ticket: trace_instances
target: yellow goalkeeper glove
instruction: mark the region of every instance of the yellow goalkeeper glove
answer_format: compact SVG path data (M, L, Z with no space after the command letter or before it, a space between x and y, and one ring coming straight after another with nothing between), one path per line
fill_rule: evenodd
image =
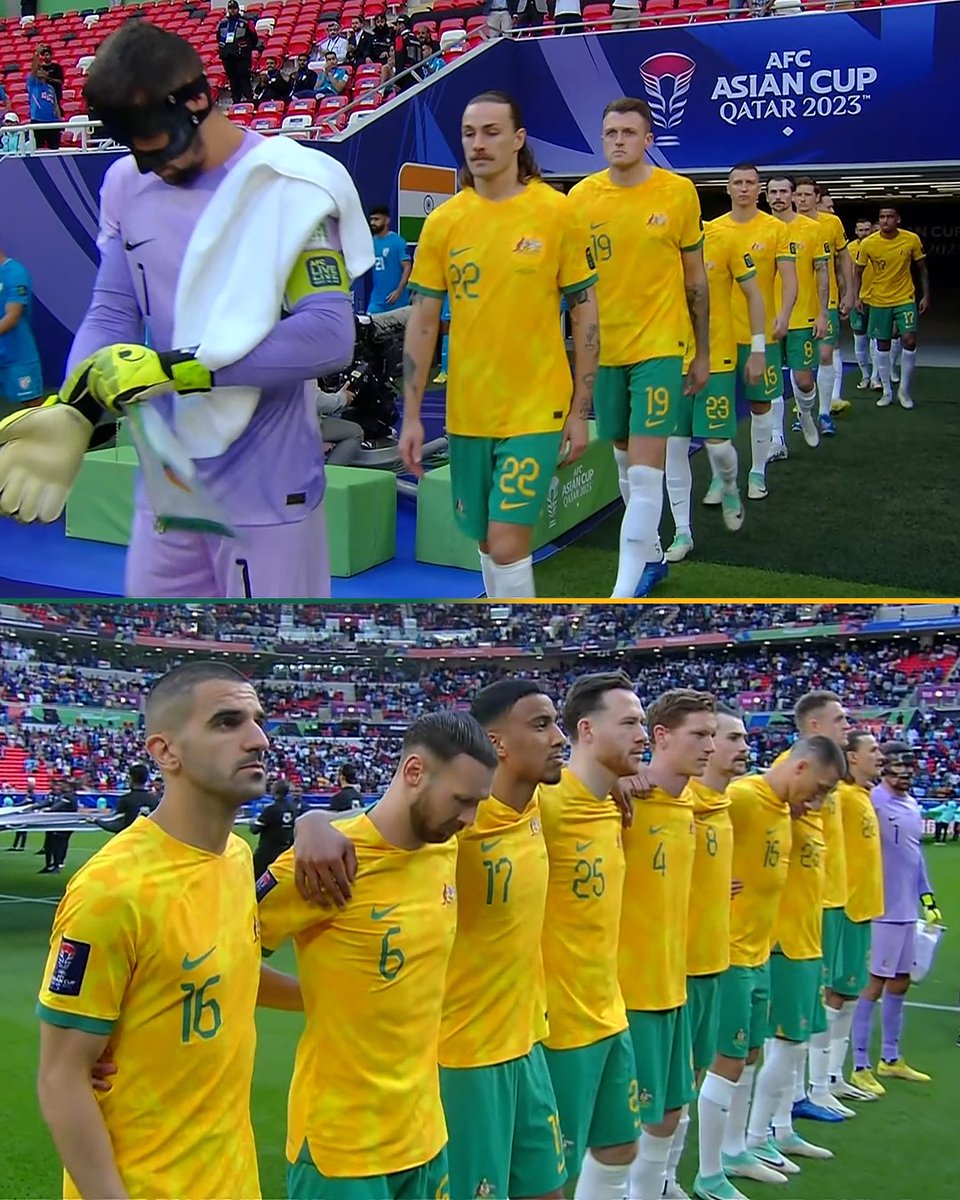
M70 489L78 473L93 432L93 425L78 407L62 403L59 397L51 397L43 406L19 411L0 421L0 513L14 517L23 522L54 522L63 511Z
M920 896L920 900L923 911L924 918L928 924L938 924L942 922L942 915L937 905L934 895L927 891Z
M74 389L85 389L94 400L104 408L115 412L124 405L172 392L183 394L209 391L213 385L213 373L196 360L191 351L178 350L160 353L138 344L118 344L102 348L76 370L68 384L86 367L86 375L74 383ZM66 403L76 403L62 392L61 397Z

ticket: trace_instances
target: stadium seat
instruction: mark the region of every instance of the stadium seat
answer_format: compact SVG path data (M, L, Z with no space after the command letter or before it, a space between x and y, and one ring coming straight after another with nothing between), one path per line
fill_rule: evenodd
M248 128L258 132L266 132L276 130L280 128L281 118L280 114L273 114L266 116L258 116L252 119Z
M281 125L281 130L285 131L292 130L302 130L311 128L315 119L312 114L304 113L296 113L294 114L289 114L283 118Z
M262 101L256 109L258 116L264 116L273 114L282 115L285 109L285 102L281 100L273 100L269 101Z
M673 13L674 9L674 0L646 0L645 6L642 19L647 23Z
M256 112L256 106L252 103L248 102L232 103L227 110L227 116L231 119L238 116L248 115L252 118Z
M287 115L307 115L312 117L317 107L317 101L312 98L304 97L291 100L286 109Z
M582 11L583 19L587 30L593 32L606 31L612 29L612 19L609 6L605 4L586 5Z

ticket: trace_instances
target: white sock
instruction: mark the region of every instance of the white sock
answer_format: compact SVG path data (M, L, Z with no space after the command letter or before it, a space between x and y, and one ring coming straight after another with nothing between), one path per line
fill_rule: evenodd
M793 1134L792 1109L794 1103L796 1082L784 1091L773 1117L773 1124L775 1137L782 1138ZM800 1079L802 1088L803 1071L802 1060L794 1064L794 1077Z
M882 386L883 394L891 394L891 350L881 350L878 348L876 352L875 360L877 372Z
M738 459L736 448L730 440L718 443L706 443L706 449L713 475L721 480L726 492L735 492L737 488Z
M764 1062L758 1074L755 1092L749 1118L747 1147L765 1144L770 1124L785 1092L791 1088L794 1076L795 1057L793 1053L794 1044L778 1039L768 1039L765 1045Z
M751 413L751 438L752 458L751 473L764 474L770 444L773 419L770 411L762 413Z
M795 385L794 390L798 407L802 412L811 413L813 409L817 396L816 386L808 392Z
M660 1200L664 1189L665 1171L672 1144L672 1137L656 1137L644 1130L640 1136L638 1156L629 1168L629 1200Z
M901 338L892 339L891 346L891 367L894 371L900 363L904 352Z
M778 397L772 401L771 407L772 429L772 441L779 444L783 444L785 439L784 430L784 401L782 397Z
M807 1045L803 1043L802 1052L798 1058L791 1093L792 1102L797 1103L807 1098L807 1062L808 1052Z
M574 1194L574 1200L622 1200L627 1190L629 1167L625 1164L609 1165L599 1162L588 1148L585 1154Z
M629 482L627 473L629 464L628 450L614 447L614 455L618 473L618 480L620 492L625 507L629 500Z
M836 1014L830 1029L831 1038L829 1068L832 1081L843 1079L844 1068L848 1051L852 1026L857 1001L849 1000L844 1002L840 1010L833 1010Z
M879 352L876 338L869 338L869 345L870 357L872 365L872 377L878 378L878 356Z
M637 465L628 467L630 494L621 526L618 571L612 598L633 598L646 563L662 560L662 553L658 532L662 509L664 472L655 468Z
M737 1086L734 1082L708 1071L699 1092L698 1105L699 1172L702 1177L714 1177L722 1173L721 1151L724 1141L726 1127Z
M755 1064L745 1067L736 1087L731 1103L722 1145L723 1153L730 1155L744 1154L746 1147L746 1128L757 1068Z
M819 396L819 416L829 416L833 397L834 369L832 362L828 364L820 363L817 375L817 389Z
M532 556L528 556L511 564L501 565L491 560L491 575L492 591L488 594L489 598L504 599L508 598L527 599L535 597L535 591Z
M494 581L493 569L494 565L494 561L490 555L480 550L479 553L483 583L485 592L488 598L493 595Z
M690 517L692 478L689 460L690 437L670 437L667 442L666 463L665 472L667 493L677 534L691 536Z
M828 1030L812 1035L809 1044L808 1056L810 1089L810 1095L814 1100L818 1095L822 1098L827 1095L829 1082L829 1061L831 1036L829 1030L829 1015L828 1017Z
M909 396L916 363L916 350L904 350L902 353L902 362L900 390Z
M689 1106L685 1105L682 1110L677 1127L672 1139L671 1147L666 1169L666 1181L669 1186L676 1182L677 1169L681 1160L690 1123Z
M844 366L842 357L838 347L834 347L833 352L834 383L833 388L833 401L840 400L842 394L843 374Z
M863 379L869 381L871 373L870 358L870 347L869 340L866 334L855 334L854 338L855 356Z

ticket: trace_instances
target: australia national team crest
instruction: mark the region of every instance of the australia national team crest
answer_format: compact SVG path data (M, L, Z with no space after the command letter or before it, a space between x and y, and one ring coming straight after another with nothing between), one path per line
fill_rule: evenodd
M519 239L513 248L513 253L522 256L530 256L538 254L543 251L543 245L542 241L536 238L523 236Z
M54 994L65 996L79 996L88 964L91 950L90 943L62 936L48 990Z
M653 119L655 139L658 146L675 146L679 144L679 136L675 131L682 123L689 91L697 63L682 53L664 52L649 57L640 64L639 72L649 101Z
M442 895L442 904L445 906L455 903L457 894L455 886L450 883L444 884Z

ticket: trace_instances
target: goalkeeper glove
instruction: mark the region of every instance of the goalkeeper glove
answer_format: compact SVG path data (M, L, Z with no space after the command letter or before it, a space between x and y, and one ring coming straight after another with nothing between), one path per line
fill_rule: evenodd
M118 344L103 348L78 368L77 375L85 365L87 369L81 385L98 404L111 411L116 411L124 405L171 392L184 393L209 392L213 385L213 373L196 360L191 351L178 350L160 353L139 344ZM68 404L73 402L61 394Z
M0 421L0 513L16 517L23 522L35 521L52 522L61 514L90 442L93 426L78 407L62 403L59 397L52 397L40 407L22 410Z
M942 923L942 915L936 903L935 896L931 892L921 893L920 900L924 917L928 925Z

